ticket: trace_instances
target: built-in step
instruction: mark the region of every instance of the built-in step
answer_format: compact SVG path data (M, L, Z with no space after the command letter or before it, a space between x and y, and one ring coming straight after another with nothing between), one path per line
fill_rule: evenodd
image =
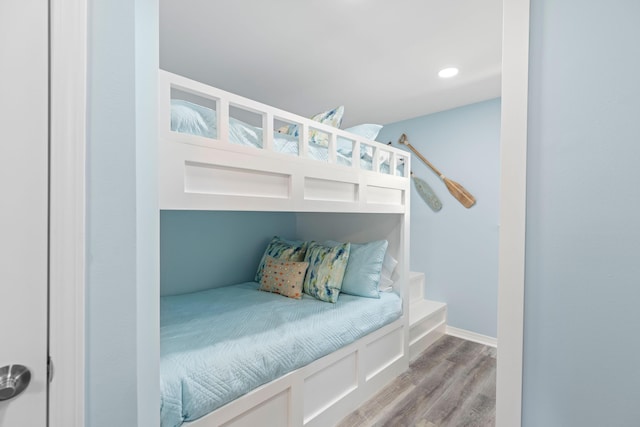
M424 289L425 277L424 273L414 272L410 272L410 299L409 318L410 330L409 334L410 352L410 360L413 360L438 339L445 334L446 324L446 304L441 302L432 301L424 298Z

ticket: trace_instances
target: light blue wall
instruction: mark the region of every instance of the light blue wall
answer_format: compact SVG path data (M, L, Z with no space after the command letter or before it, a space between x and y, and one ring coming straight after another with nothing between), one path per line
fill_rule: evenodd
M421 200L412 183L411 204L411 270L426 273L426 298L448 303L448 325L493 337L497 336L497 283L498 259L499 185L500 100L495 99L434 114L386 125L376 140L383 142L393 141L395 147L400 134L406 133L411 144L448 177L461 184L477 198L477 204L468 210L451 196L442 182L416 156L412 156L412 170L430 185L442 201L443 209L435 213Z
M88 68L87 175L86 286L86 426L91 427L134 426L159 426L159 338L158 289L159 261L157 232L159 225L157 204L156 141L156 76L158 65L157 41L158 37L158 6L155 0L89 0L88 5Z
M191 292L253 280L257 266L268 243L275 234L292 240L296 235L296 217L294 213L280 212L161 211L160 261L161 269L161 295L170 295Z
M569 427L640 426L640 187L640 25L640 2L633 0L596 1L592 0L532 0L531 31L528 150L523 412L523 427Z

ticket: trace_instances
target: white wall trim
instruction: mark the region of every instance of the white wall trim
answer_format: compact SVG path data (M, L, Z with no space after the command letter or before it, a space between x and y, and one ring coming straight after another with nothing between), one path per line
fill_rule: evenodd
M84 343L85 303L85 160L86 138L86 100L87 0L50 0L50 231L49 352L54 364L54 376L49 388L49 427L79 427L84 425L85 387L85 347Z
M456 337L488 346L496 348L497 346L497 338L492 337L477 333L467 330L454 327L447 325L445 332L448 335Z
M496 427L516 427L521 425L522 403L523 337L525 246L527 140L529 36L530 14L530 0L505 0L503 4L503 45L501 134L501 170L498 291L498 337L500 344L498 348L496 411Z

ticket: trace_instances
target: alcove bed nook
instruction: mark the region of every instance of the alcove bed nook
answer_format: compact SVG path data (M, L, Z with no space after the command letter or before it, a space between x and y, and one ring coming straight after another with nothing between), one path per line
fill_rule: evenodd
M349 132L272 107L160 70L159 75L159 202L161 213L161 354L162 426L188 425L194 427L275 425L280 426L328 426L336 423L409 367L409 222L410 156L407 152L367 139L365 135ZM302 242L310 249L315 241L319 247L348 247L353 257L354 250L384 240L385 264L389 258L398 262L392 274L387 274L388 292L375 292L374 298L340 293L335 303L323 301L304 293L300 300L257 290L262 285L253 279L270 236L285 233L280 240ZM217 243L216 260L210 262L222 270L236 263L240 281L212 276L210 290L201 285L183 285L171 266L199 256L207 262L201 246L189 244L191 238ZM315 307L291 320L309 335L291 337L290 347L276 347L273 353L281 359L296 359L290 364L274 364L272 356L250 347L273 335L289 335L289 329L270 323L293 306L296 310L304 304ZM260 361L246 373L220 372L209 378L211 358L205 336L213 340L239 329L262 335L225 338L225 350L235 346L236 356L225 353L221 357L246 369L245 357ZM212 233L222 232L217 238L198 228L200 224L216 224ZM232 299L256 305L249 307L219 299L233 291ZM247 390L234 383L249 377L256 382ZM307 344L321 348L310 357ZM185 235L181 224L189 224L191 237ZM266 381L262 370L274 371ZM279 224L285 228L271 230L271 224ZM356 317L340 317L339 310ZM225 310L231 317L218 317ZM332 331L320 333L324 325Z

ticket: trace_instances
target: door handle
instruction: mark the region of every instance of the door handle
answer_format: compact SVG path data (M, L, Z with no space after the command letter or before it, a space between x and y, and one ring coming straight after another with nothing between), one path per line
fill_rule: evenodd
M8 365L0 368L0 401L8 400L22 393L27 387L31 378L31 373L29 369L22 365L15 364L17 365Z

